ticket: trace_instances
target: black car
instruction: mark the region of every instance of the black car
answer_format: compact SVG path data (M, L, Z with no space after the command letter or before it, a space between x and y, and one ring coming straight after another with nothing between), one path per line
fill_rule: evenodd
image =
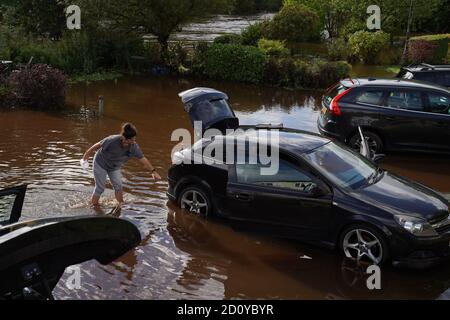
M336 141L311 133L289 129L273 129L269 126L241 127L241 129L253 129L248 132L238 130L234 133L223 134L201 139L190 148L174 153L172 166L168 174L169 182L168 197L180 206L190 212L204 216L215 216L227 219L234 225L257 231L268 232L276 236L299 239L318 245L341 250L347 257L379 264L391 259L397 265L401 264L426 266L450 255L450 231L449 202L440 194L424 186L383 170L372 161ZM224 161L223 155L215 154L216 160L212 164L193 163L188 160L203 157L205 149L231 145L233 150L235 145L258 139L259 134L273 134L274 130L279 134L279 171L273 176L262 176L260 169L265 166L259 161L255 164ZM236 129L239 123L228 103L228 97L223 93L210 89L197 88L180 94L192 121L202 121L209 124L204 128ZM246 151L246 159L251 155Z
M402 67L400 71L397 76L397 78L400 78L412 80L417 80L430 82L438 85L450 88L450 65L433 65L422 63L423 64L409 65L411 66Z
M68 266L75 265L93 259L103 264L109 264L139 244L141 239L139 230L130 222L123 219L103 216L94 217L90 216L51 218L19 222L25 197L27 186L19 186L0 190L0 300L30 299L35 300L53 299L52 292Z
M340 82L325 92L322 103L322 109L318 121L318 128L321 133L345 143L358 150L361 140L358 131L358 127L362 127L369 141L370 147L376 154L385 151L414 151L450 153L450 91L445 88L423 82L397 79L370 79L347 79Z

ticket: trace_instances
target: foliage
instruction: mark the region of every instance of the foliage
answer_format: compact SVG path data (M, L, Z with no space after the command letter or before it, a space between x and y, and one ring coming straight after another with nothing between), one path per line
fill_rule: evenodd
M214 39L214 43L223 44L242 44L242 37L238 34L224 34Z
M75 74L80 73L92 73L100 71L103 69L118 68L124 69L131 68L131 60L133 56L140 55L144 55L145 52L143 43L140 37L118 33L113 33L98 29L94 32L71 32L64 35L63 40L59 41L53 41L45 39L40 40L24 37L17 37L14 42L10 41L8 44L9 58L19 63L28 63L32 57L34 63L44 63L63 70L67 73Z
M382 30L388 33L396 35L405 35L407 23L408 22L409 8L411 0L357 0L284 0L284 5L293 4L302 4L308 6L317 13L320 19L321 23L332 37L345 37L355 32L366 28L366 19L368 18L367 9L369 5L378 5L381 10L381 24ZM450 8L448 4L448 0L413 0L413 18L411 29L412 32L440 32L448 30L448 19Z
M450 38L450 34L436 34L432 35L426 35L422 36L414 37L410 39L409 50L408 55L410 60L413 62L445 63L446 61L449 50ZM424 59L421 61L417 60Z
M274 40L270 40L263 38L259 40L258 44L258 48L267 55L271 57L286 57L290 56L290 51L287 47L286 49L285 43L284 41Z
M65 8L69 5L69 1L61 0L17 0L16 4L15 4L12 18L14 22L14 24L20 26L28 33L39 36L47 36L50 38L54 38L59 39L66 27L66 23Z
M241 36L242 40L242 44L245 45L257 46L259 40L264 37L268 34L268 30L270 23L270 21L266 20L264 21L258 22L250 25L242 31Z
M350 46L345 39L341 38L333 38L327 45L328 57L332 60L334 61L339 60L347 60L351 54L351 48Z
M181 29L186 23L200 16L204 16L221 8L229 5L228 0L130 0L126 1L118 0L111 0L99 3L99 0L79 0L83 5L83 16L87 15L89 21L95 25L95 20L97 27L107 20L110 30L119 30L126 33L151 34L155 35L164 52L168 49L168 41L171 34L176 31Z
M304 5L294 4L287 5L284 5L280 12L276 14L270 24L268 32L268 36L272 39L285 40L295 42L310 41L319 39L320 35L320 30L319 19L316 13Z
M255 83L261 82L263 75L265 60L265 55L262 51L255 47L249 46L234 45L226 44L214 44L209 47L206 55L205 68L206 75L212 78L236 81Z
M353 54L359 59L366 63L374 63L378 54L390 47L390 38L388 34L382 31L373 32L363 31L357 31L349 37L349 44L351 48Z
M8 80L8 84L12 87L12 92L16 99L16 104L26 107L43 108L63 107L65 98L66 77L61 71L43 64L37 64L29 66L22 66L18 71L11 74Z
M273 57L267 60L264 75L264 82L271 85L295 88L326 88L340 80L349 76L352 67L346 62L342 61L334 62L327 62L319 60L315 61L305 61L297 59L291 57L279 59Z

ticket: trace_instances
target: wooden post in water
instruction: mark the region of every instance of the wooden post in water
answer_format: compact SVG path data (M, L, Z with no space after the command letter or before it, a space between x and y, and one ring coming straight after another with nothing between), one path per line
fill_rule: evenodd
M104 96L102 95L100 95L98 99L98 108L99 116L102 116L104 112Z

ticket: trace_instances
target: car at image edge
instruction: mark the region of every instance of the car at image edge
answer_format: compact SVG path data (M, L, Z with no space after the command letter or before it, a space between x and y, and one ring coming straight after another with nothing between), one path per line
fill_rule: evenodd
M355 149L359 149L361 141L358 131L358 126L363 129L372 151L377 154L392 151L415 151L450 154L450 91L443 87L423 82L397 79L390 79L360 78L360 79L344 79L326 91L322 101L322 109L318 119L318 129L321 134L337 139Z

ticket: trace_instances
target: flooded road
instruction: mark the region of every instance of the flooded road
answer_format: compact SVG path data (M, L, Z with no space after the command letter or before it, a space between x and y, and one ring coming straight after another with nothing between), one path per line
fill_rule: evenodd
M70 290L65 286L66 274L55 289L56 299L246 299L251 298L318 299L345 299L352 298L373 299L450 298L450 265L446 264L423 272L383 268L381 291L369 291L366 286L364 268L342 258L333 252L304 245L298 242L277 239L237 231L221 221L205 221L183 212L169 203L165 194L167 187L167 181L156 182L135 162L130 162L123 169L126 204L120 215L139 226L143 240L140 246L111 265L103 266L93 260L82 265L81 290ZM170 166L170 153L176 142L169 141L172 131L178 128L190 128L190 122L177 95L180 91L197 86L210 86L226 92L230 95L234 109L243 124L283 122L287 126L315 132L321 92L307 91L293 91L254 86L167 78L151 79L135 77L91 84L86 91L82 84L71 88L68 97L68 108L64 112L0 111L0 188L27 183L30 187L25 202L23 219L92 214L101 214L90 209L87 202L94 185L92 172L83 170L78 162L87 148L109 134L117 133L122 122L132 121L139 129L138 141L144 152L161 173L165 174ZM443 192L450 193L450 158L428 155L395 154L388 157L383 166L392 171L414 179ZM115 205L112 190L110 184L101 204L105 214ZM105 115L97 118L95 105L100 94L105 96Z

